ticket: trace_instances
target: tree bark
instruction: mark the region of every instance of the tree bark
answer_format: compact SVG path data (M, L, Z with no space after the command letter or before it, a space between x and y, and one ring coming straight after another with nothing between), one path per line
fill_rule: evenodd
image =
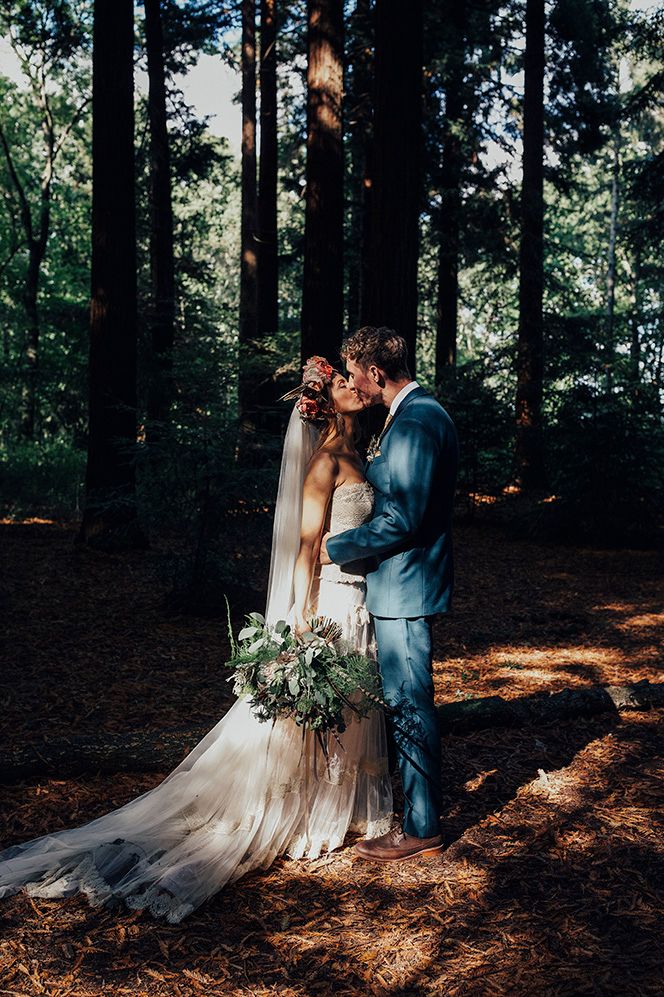
M173 226L173 216L171 194L170 155L167 122L163 33L160 0L145 0L145 30L149 83L148 106L151 154L151 217L150 250L152 295L152 313L150 317L150 336L153 362L147 394L148 440L157 436L155 423L168 423L172 393L172 372L175 312Z
M78 541L116 549L146 544L137 522L133 449L136 444L136 354L137 350L133 74L134 29L132 0L95 0L93 36L93 153L92 254L89 381L89 427L85 509Z
M308 0L307 129L307 150L301 355L303 360L314 353L324 355L333 361L340 349L343 327L343 178L344 174L342 124L344 22L342 0Z
M40 338L40 325L38 301L40 275L45 249L40 240L32 239L28 247L28 263L23 298L26 320L25 357L25 378L22 390L21 432L25 439L31 440L35 439L37 403L37 388Z
M640 287L641 275L641 247L638 243L634 248L633 265L633 306L630 324L630 377L634 385L639 385L640 379L641 345L639 328L641 320L641 302Z
M621 141L620 124L618 123L614 134L613 149L610 217L609 232L609 243L607 257L607 298L605 378L607 394L610 394L613 388L613 368L615 360L615 306L616 274L616 252L619 200L620 158Z
M257 253L256 230L257 225L256 152L256 49L255 26L255 0L242 0L242 39L241 44L242 96L241 194L241 246L238 395L241 421L246 428L251 428L253 420L254 398L252 368L251 361L256 350L257 330Z
M440 383L448 369L457 365L458 282L461 202L462 146L461 131L464 125L464 99L466 8L465 0L450 3L447 13L448 36L447 69L445 83L445 118L441 174L441 203L439 221L439 260L437 309L436 364L436 383Z
M258 196L258 260L257 325L259 338L276 333L278 329L278 249L277 204L278 151L277 122L277 37L276 0L261 0L260 49L260 166Z
M101 732L95 735L77 735L65 739L18 746L4 752L0 765L0 781L7 782L50 775L62 777L101 772L110 773L121 771L169 771L208 733L209 727L197 725L185 730L155 733L136 732L118 733ZM566 689L554 694L543 692L511 701L496 696L438 705L438 716L441 735L453 734L457 735L498 727L515 727L550 724L603 714L664 707L664 684L651 684L647 680L626 686L595 686Z
M357 0L351 23L352 47L349 56L349 82L346 90L352 97L352 106L347 109L350 154L351 158L350 196L350 238L347 249L348 289L347 301L348 331L353 332L359 325L365 277L363 267L366 257L364 249L367 242L369 205L368 194L368 173L369 153L372 131L372 64L373 38L371 0Z
M32 87L42 114L42 130L45 146L45 160L40 181L40 205L36 224L27 194L16 169L4 130L0 126L0 138L11 182L18 201L18 213L28 251L28 262L23 293L23 302L26 318L25 343L25 378L22 387L21 418L21 432L25 439L33 440L35 436L37 404L37 387L40 333L40 324L38 300L41 269L45 256L50 230L51 200L51 189L55 159L58 148L55 141L54 124L47 94L45 79L42 74L41 80L31 78Z
M517 349L516 434L515 464L517 481L524 490L537 489L545 484L542 443L543 349L543 219L544 63L545 19L544 0L527 0L526 9L525 85L523 131L523 178L522 182L518 343Z
M365 267L366 281L361 306L361 324L386 325L395 329L408 343L411 374L415 374L418 302L417 268L418 264L422 153L422 0L413 0L404 16L404 6L397 0L376 0L375 23L374 128L368 181L370 203Z

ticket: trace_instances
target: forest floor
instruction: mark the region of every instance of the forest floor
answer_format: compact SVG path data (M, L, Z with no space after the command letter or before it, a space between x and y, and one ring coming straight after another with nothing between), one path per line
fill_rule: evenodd
M276 994L509 995L661 995L664 991L662 911L664 907L664 721L659 710L443 738L444 830L446 849L440 856L398 866L362 864L348 846L314 863L279 860L267 873L253 874L221 892L180 926L161 925L142 913L121 914L92 909L80 896L54 902L19 896L0 904L0 994L111 995ZM225 620L173 616L162 609L171 582L169 554L173 539L156 540L149 551L112 556L73 546L73 524L27 521L0 524L0 542L4 551L0 596L4 627L1 749L77 733L176 730L215 724L231 701L222 666L228 646ZM475 523L457 529L455 611L435 626L437 700L496 695L513 698L569 687L662 680L664 623L661 552L563 547L512 539L488 525ZM0 788L2 846L92 819L157 784L166 772L35 780ZM270 535L265 521L241 516L228 532L227 548L257 600L245 610L259 609Z

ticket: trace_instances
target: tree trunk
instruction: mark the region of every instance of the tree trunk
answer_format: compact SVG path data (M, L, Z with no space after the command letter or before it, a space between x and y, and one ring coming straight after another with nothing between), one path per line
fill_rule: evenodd
M137 523L133 450L136 444L136 353L137 349L133 75L134 28L132 0L95 0L93 36L93 147L92 260L89 381L89 428L85 510L78 539L84 543L116 549L145 545L145 539Z
M38 223L36 228L29 200L14 163L4 131L0 126L0 138L11 182L18 201L18 214L28 249L28 263L23 294L23 302L26 318L25 351L25 379L22 387L21 410L21 432L26 439L33 440L35 435L37 404L37 386L40 334L40 325L38 301L41 267L45 257L50 231L51 201L51 187L56 149L52 115L47 102L46 85L43 80L35 91L42 113L42 130L45 142L45 161L40 182L40 205Z
M344 29L342 0L308 0L307 127L306 189L301 353L303 360L313 354L321 354L333 361L339 352L343 328L343 179L344 171L342 129L343 69L343 45Z
M21 432L27 440L33 440L35 436L37 399L37 387L40 329L38 305L38 298L40 271L43 260L41 241L32 239L28 246L29 255L23 299L26 317L25 364L26 364L25 379L22 390Z
M527 0L526 11L525 86L523 128L523 178L522 182L518 344L517 353L516 444L515 457L517 481L524 490L537 489L545 484L542 444L543 346L543 169L544 107L543 98L545 19L544 0Z
M439 257L436 352L436 383L440 383L448 369L457 365L458 283L461 197L462 149L461 130L464 125L465 28L466 11L465 0L450 4L447 17L448 33L447 69L445 83L445 122L442 157L441 182L441 203L439 221Z
M411 374L415 375L418 301L417 269L418 263L422 151L422 0L414 0L404 15L404 6L396 0L376 0L374 129L369 172L370 201L365 270L366 279L361 308L362 324L386 325L396 330L408 343Z
M639 330L641 319L641 300L640 291L641 269L641 247L637 244L634 249L633 270L633 306L630 327L631 334L630 339L630 376L634 385L639 385L640 379L641 344Z
M122 733L101 732L96 735L77 735L58 741L40 742L38 748L21 744L4 753L0 764L0 780L6 782L50 776L62 778L93 772L146 771L168 772L210 731L208 727L197 725L184 730L155 733L142 731ZM627 686L595 686L566 689L553 694L544 692L512 700L497 696L440 704L437 709L441 735L462 734L493 728L551 724L603 714L645 710L664 707L664 684L651 684L646 680Z
M168 422L172 388L172 361L175 315L174 282L173 217L171 197L170 156L167 122L162 20L159 0L145 0L145 30L149 83L148 105L151 154L151 217L150 250L152 293L152 313L150 317L150 335L153 361L147 395L148 432L148 439L155 436L155 424Z
M613 386L613 369L615 358L615 305L617 228L619 204L620 150L621 143L620 126L618 123L614 134L613 151L609 239L607 259L607 301L605 377L607 394L611 393Z
M256 51L255 28L255 0L242 0L242 47L241 58L242 80L241 209L241 250L239 340L239 369L238 388L240 415L244 427L250 429L253 423L255 402L253 386L252 361L256 349L257 331L257 245L256 238L257 216L256 163Z
M260 79L260 167L258 197L258 275L257 322L259 338L276 333L278 329L278 257L277 202L278 151L277 130L277 43L276 0L261 0Z
M41 129L44 140L43 168L40 180L40 206L36 223L25 188L17 172L5 133L0 123L0 141L6 162L10 182L17 200L17 210L11 220L12 236L12 258L20 246L15 242L16 222L20 223L28 251L28 264L23 294L23 300L26 316L25 363L25 380L22 387L21 416L21 431L26 438L33 439L36 431L37 411L37 382L40 341L40 322L38 301L41 267L45 258L50 233L51 211L51 193L56 157L89 102L88 96L80 104L56 141L55 125L45 66L50 62L48 51L51 39L43 35L36 44L41 56L34 59L23 48L18 36L10 31L8 40L30 82L31 89L41 113Z
M353 332L359 324L365 279L363 269L366 258L364 251L368 235L369 202L368 197L368 167L372 128L372 60L373 38L371 0L358 0L352 17L351 28L353 44L349 57L351 63L349 83L345 91L352 96L352 106L347 109L351 164L350 193L350 238L347 247L348 291L347 300L347 320L349 332Z

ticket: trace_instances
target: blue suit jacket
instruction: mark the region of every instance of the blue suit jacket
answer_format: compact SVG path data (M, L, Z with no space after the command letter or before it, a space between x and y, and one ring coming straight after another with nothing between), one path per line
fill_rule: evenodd
M374 516L367 523L327 539L327 550L332 561L341 565L361 559L375 557L367 574L367 608L375 617L406 618L445 612L450 608L453 586L453 558L451 524L458 457L457 435L453 422L443 407L424 389L418 386L400 404L380 443L380 455L366 464L365 473L375 492Z

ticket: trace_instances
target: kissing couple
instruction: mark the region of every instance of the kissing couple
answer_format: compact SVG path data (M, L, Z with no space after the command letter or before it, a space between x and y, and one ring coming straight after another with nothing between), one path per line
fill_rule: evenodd
M365 836L353 846L359 858L382 863L409 860L442 850L440 746L432 673L432 619L450 608L453 586L452 513L458 454L456 429L442 405L409 375L406 341L391 328L366 326L343 342L341 354L347 373L338 370L318 355L305 362L302 384L283 398L294 400L284 444L276 506L265 617L268 625L285 619L299 636L310 629L313 616L330 618L339 625L343 647L376 659L387 709L353 719L339 735L329 739L327 765L313 780L306 775L317 743L289 718L263 724L242 695L162 783L121 807L83 825L8 847L0 852L0 898L24 890L33 897L54 898L83 892L93 906L123 905L178 923L226 884L254 869L267 867L280 855L309 860L341 846L350 830ZM389 409L383 430L371 443L364 462L355 446L357 413L380 403ZM403 816L394 822L387 734L398 765L404 800Z

